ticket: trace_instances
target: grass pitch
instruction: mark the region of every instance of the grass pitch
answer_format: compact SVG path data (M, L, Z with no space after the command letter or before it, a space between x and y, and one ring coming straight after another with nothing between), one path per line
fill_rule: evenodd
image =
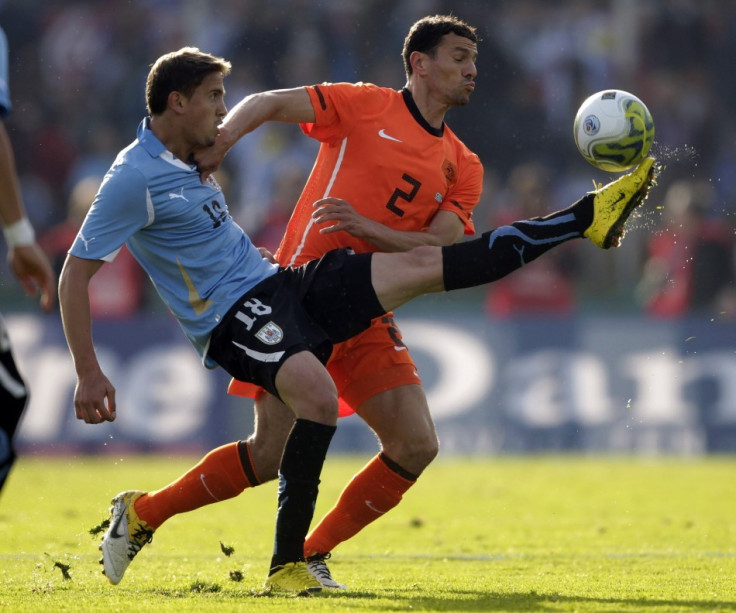
M156 489L178 476L199 458L150 456L108 457L23 458L16 464L0 500L0 610L15 611L476 611L644 611L649 612L736 611L736 458L674 459L559 457L443 459L433 464L396 509L335 550L330 567L337 579L349 585L349 591L301 598L256 595L265 577L272 547L276 492L274 483L244 492L241 497L173 518L162 527L134 561L120 585L112 587L100 573L98 541L88 532L105 517L110 498L123 489ZM345 483L367 458L331 456L326 463L316 515L320 518L333 503Z

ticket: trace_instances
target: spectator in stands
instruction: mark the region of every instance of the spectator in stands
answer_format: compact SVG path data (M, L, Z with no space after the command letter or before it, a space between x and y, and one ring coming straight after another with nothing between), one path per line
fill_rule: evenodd
M642 278L637 289L637 296L647 312L654 317L678 317L695 314L736 316L736 289L734 267L734 228L714 213L714 190L709 183L702 181L681 180L672 184L666 192L663 209L663 228L652 235L648 248L648 256L644 265Z

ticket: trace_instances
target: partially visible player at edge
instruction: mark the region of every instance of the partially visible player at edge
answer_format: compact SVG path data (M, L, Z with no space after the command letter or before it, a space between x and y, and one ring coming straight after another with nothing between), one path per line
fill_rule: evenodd
M225 117L216 146L196 156L202 170L213 170L239 138L266 121L299 122L305 134L322 142L312 173L297 203L276 257L281 266L300 265L336 248L349 247L358 252L399 252L421 245L449 245L474 232L472 213L480 197L483 179L482 163L443 122L448 109L468 104L475 85L478 40L475 29L453 16L423 17L411 27L404 43L403 58L407 81L402 91L365 84L338 83L267 92L247 97ZM310 534L304 547L309 567L325 587L345 587L333 580L325 561L333 548L397 505L438 451L438 440L417 369L390 312L357 337L335 347L327 367L343 400L373 429L381 443L381 451L347 485L337 504ZM282 448L293 422L293 414L280 400L262 390L235 380L230 385L231 393L255 397L255 428L250 438L215 449L189 473L162 489L135 500L136 512L155 529L172 515L218 501L198 478L208 473L233 486L217 495L219 499L235 497L245 489L276 478ZM330 196L350 201L324 206L318 219L313 218L315 200Z
M0 27L0 220L8 249L8 262L11 271L20 282L28 295L34 295L40 292L40 304L44 311L50 312L56 295L56 283L50 263L36 242L34 230L27 217L21 195L12 146L4 122L11 109L9 86L8 52L7 41L4 31ZM13 439L29 397L28 389L15 364L8 335L3 321L0 315L0 492L4 485L16 456L13 445Z

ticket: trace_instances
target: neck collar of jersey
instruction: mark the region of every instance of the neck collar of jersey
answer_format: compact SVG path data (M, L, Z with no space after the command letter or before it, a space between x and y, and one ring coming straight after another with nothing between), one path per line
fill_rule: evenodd
M406 105L408 109L414 118L421 127L434 136L442 137L444 132L444 121L440 128L434 128L428 123L419 110L410 91L405 87L400 90Z
M192 170L192 165L186 163L174 156L164 145L153 132L150 128L150 117L145 117L138 127L137 136L138 141L145 150L153 157L158 157L178 167L188 170Z

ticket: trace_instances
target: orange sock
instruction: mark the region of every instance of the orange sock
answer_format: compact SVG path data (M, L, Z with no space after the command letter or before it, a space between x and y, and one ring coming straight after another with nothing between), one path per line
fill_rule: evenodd
M246 476L238 448L238 441L217 448L210 452L195 466L172 483L161 489L148 493L137 500L135 504L135 510L139 517L153 528L157 528L173 515L193 510L208 504L235 497L252 484Z
M304 552L306 557L319 553L328 553L341 542L350 538L356 534L363 528L397 505L404 494L415 482L400 475L387 465L381 454L370 461L351 481L344 489L337 503L312 531L306 539Z

